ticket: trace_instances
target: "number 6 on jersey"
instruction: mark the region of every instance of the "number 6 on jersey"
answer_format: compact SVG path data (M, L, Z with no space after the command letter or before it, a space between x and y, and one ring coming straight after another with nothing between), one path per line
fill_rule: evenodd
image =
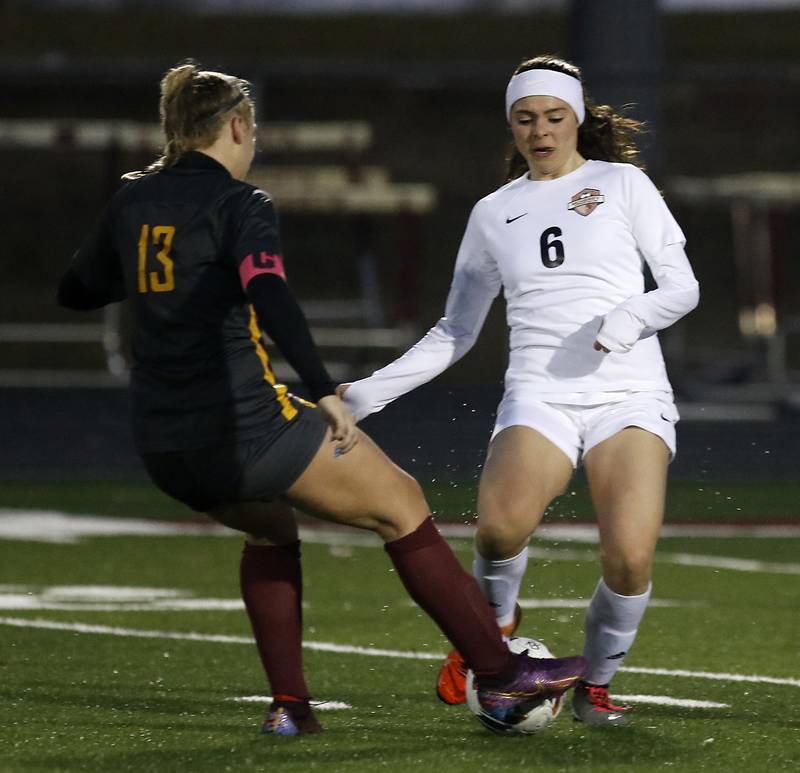
M551 237L560 237L563 233L559 227L554 226L548 228L543 231L540 237L540 251L542 263L545 267L552 268L559 266L564 262L565 255L563 242L556 238L554 238L550 241ZM554 251L556 257L551 257L550 252Z

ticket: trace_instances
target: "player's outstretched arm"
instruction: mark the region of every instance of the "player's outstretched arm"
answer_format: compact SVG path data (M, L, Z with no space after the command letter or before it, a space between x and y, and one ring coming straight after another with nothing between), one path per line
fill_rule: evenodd
M480 224L480 201L471 213L458 254L444 315L426 335L398 359L364 379L354 382L348 386L344 400L358 421L371 414L380 411L390 402L434 378L466 354L475 343L493 301L502 286L498 268L486 247Z
M473 346L482 327L494 296L477 287L470 291L463 288L451 289L446 313L428 333L399 358L366 378L354 382L346 388L345 401L358 421L373 413L380 411L390 402L433 379L466 354Z

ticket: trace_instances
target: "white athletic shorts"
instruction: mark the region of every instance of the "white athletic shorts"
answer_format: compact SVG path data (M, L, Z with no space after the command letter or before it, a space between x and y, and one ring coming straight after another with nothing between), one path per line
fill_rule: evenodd
M519 390L507 390L499 406L492 439L501 431L511 426L527 426L539 432L564 452L576 468L580 458L592 448L627 427L639 427L660 437L669 449L671 462L676 453L676 439L675 426L680 417L670 392L630 392L624 397L597 404L582 405L536 400L530 395L521 395Z

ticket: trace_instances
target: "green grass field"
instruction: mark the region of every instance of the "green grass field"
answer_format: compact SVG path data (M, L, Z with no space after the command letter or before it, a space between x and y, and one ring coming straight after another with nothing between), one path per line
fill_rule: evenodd
M618 694L710 702L715 706L699 708L638 702L633 726L608 732L577 726L565 712L548 732L534 737L500 738L485 731L464 707L445 707L433 695L437 656L448 648L444 638L407 599L382 550L356 533L325 531L304 535L307 676L317 699L345 703L349 708L319 712L327 732L305 739L262 738L257 732L265 704L234 700L267 692L236 585L241 539L224 536L90 536L69 544L0 538L0 771L375 771L641 771L751 771L800 769L798 622L800 537L669 537L661 541L655 572L654 604L613 687ZM522 596L528 607L520 633L543 639L557 655L581 650L583 610L574 604L590 595L599 572L593 544L537 540ZM117 517L187 517L144 484L36 484L0 484L0 508L38 508ZM687 484L672 491L684 515L673 520L723 520L722 511L705 514L702 507L729 495L739 502L757 502L762 494L744 485L691 492L708 484ZM786 519L792 501L787 483L784 502L765 515L744 506L741 520ZM584 492L575 491L574 518L588 518ZM452 543L466 566L472 549L467 538ZM455 497L445 508L460 521L462 499ZM0 513L0 529L10 513Z
M0 508L13 507L50 509L74 513L99 513L121 517L129 516L174 519L196 519L196 514L167 497L147 481L101 481L93 482L70 480L66 481L0 481ZM747 481L700 481L673 479L669 485L666 515L666 522L753 522L767 520L797 520L800 516L800 480L783 480L754 483ZM440 477L432 481L422 481L430 504L437 516L448 521L462 522L474 519L478 485L476 479L449 481ZM585 483L577 479L553 505L548 519L587 521L593 518L589 496Z

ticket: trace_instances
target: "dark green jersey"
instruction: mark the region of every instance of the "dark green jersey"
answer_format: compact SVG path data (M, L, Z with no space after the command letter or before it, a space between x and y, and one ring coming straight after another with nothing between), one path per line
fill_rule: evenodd
M71 270L96 306L125 298L130 302L133 319L133 363L131 386L134 437L139 450L147 452L198 448L278 433L298 412L282 386L276 385L261 339L256 317L245 289L252 278L267 273L284 279L277 218L268 194L232 177L224 167L204 154L192 152L171 167L129 182L115 195L97 228L76 254Z

